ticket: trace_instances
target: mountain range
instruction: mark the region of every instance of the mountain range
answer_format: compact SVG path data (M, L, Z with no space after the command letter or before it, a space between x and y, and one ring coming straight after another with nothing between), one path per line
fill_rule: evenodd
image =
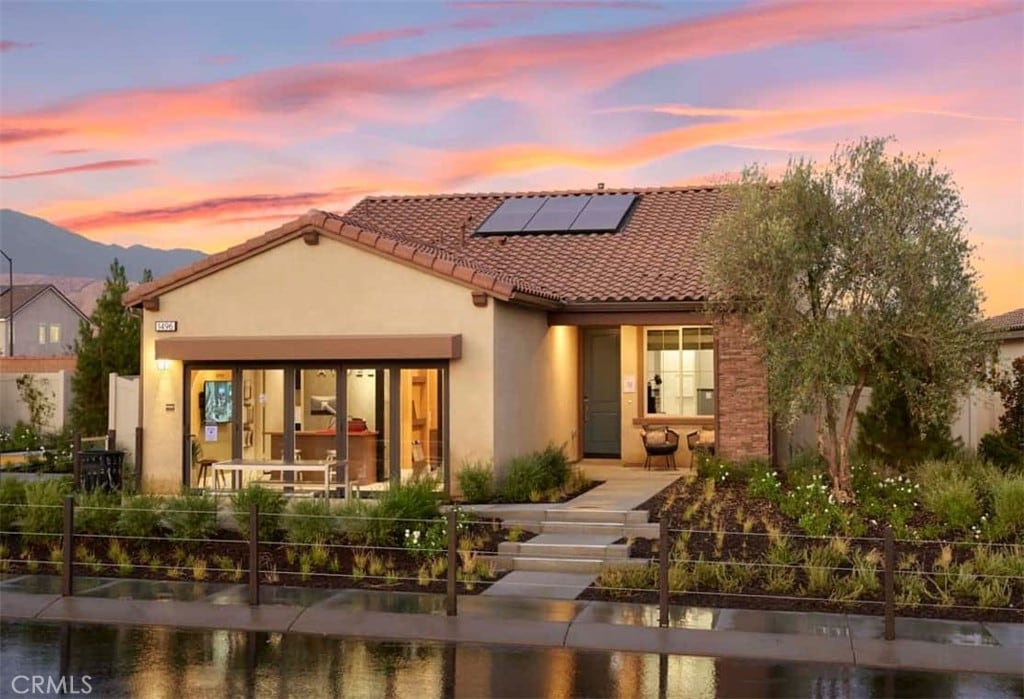
M1 209L0 214L0 247L13 260L14 272L20 274L105 279L112 261L117 258L124 267L129 281L140 281L145 269L150 269L155 278L206 256L203 252L189 249L162 250L139 245L128 247L98 243L40 218L9 209ZM0 267L0 285L6 285L6 259Z
M14 284L53 284L86 314L90 315L103 289L110 265L115 257L124 265L128 279L133 283L141 280L144 269L151 269L155 278L206 256L203 252L187 249L162 250L139 245L128 247L98 243L40 218L9 209L0 209L0 248L13 260ZM7 260L0 260L0 287L6 287L8 280Z

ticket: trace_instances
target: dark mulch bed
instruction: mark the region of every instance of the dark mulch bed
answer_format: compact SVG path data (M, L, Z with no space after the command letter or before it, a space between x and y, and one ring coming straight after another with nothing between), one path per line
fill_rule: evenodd
M713 497L707 499L702 478L676 482L636 508L650 511L653 522L665 518L671 530L692 530L684 543L675 542L678 532L672 531L673 546L685 546L685 553L675 549L675 557L689 560L763 562L771 542L769 531L783 534L793 549L802 553L808 548L822 546L828 539L805 537L796 523L768 502L747 498L745 484L732 482L717 483ZM764 567L753 581L730 594L708 590L670 594L671 604L695 606L879 615L883 613L883 593L865 594L856 601L847 602L801 598L800 589L807 584L807 572L799 567L794 567L795 579L787 596L770 592L762 584ZM939 606L929 599L923 599L921 604L898 608L898 616L984 621L1024 622L1024 597L1024 583L1011 584L1010 609L982 608L971 598L954 598L951 605ZM912 557L928 572L942 553L943 543L899 541L896 545L897 566L902 566L906 558ZM603 589L595 585L582 594L581 599L658 604L657 590L631 591ZM850 551L884 550L884 525L872 525L862 538L847 538ZM645 539L629 540L631 557L658 560L657 542ZM972 559L976 546L950 545L954 565ZM919 529L933 523L926 513L916 513L910 524ZM927 586L934 585L934 578L925 576Z
M138 540L76 534L75 574L155 580L198 580L194 560L205 561L207 570L198 573L204 582L241 583L248 580L249 545L235 532L221 530L209 539L183 542L165 538ZM260 542L261 583L337 589L353 588L413 592L446 592L446 573L442 571L430 582L420 580L419 571L425 564L429 570L431 559L446 557L445 551L418 557L397 543L382 548L349 543L337 537L326 546L327 561L311 565L308 574L301 573L301 555L312 551L312 546L282 542ZM42 538L8 535L1 541L7 548L6 558L11 559L5 572L16 574L56 572L56 567L49 562L55 546L59 552L60 536L45 542ZM499 543L509 539L510 531L496 522L470 522L469 534L474 538L474 553L495 553ZM478 594L505 573L495 572L491 579L459 583L459 593ZM109 547L114 540L124 549L131 567L123 569L112 560ZM382 570L373 575L369 569L371 556L382 561ZM528 540L533 534L517 532L519 542ZM78 553L81 546L94 561L90 563ZM362 576L352 573L357 565L365 570ZM29 560L42 562L34 567Z

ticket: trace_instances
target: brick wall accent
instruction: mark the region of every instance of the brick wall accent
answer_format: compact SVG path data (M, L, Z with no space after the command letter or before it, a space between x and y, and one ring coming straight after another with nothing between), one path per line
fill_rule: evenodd
M76 366L77 356L67 356L45 357L26 356L4 357L0 358L0 373L42 373L55 372L63 370L74 372Z
M715 341L717 372L716 380L717 396L716 435L718 453L725 458L738 459L757 457L766 458L770 457L769 428L770 414L768 408L766 374L755 343L749 332L738 318L728 317L715 324Z

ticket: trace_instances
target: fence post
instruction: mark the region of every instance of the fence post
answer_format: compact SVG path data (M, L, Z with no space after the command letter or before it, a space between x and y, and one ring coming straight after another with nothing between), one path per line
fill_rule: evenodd
M895 543L892 528L887 526L885 531L884 544L884 597L885 601L884 608L885 615L884 634L885 640L890 641L895 640L895 595L894 591L895 565Z
M63 510L63 536L62 565L62 596L73 596L73 555L74 549L73 544L74 522L74 498L70 494L64 497Z
M80 489L81 485L81 461L80 457L81 445L81 435L77 430L73 432L72 451L73 481L73 486L76 491Z
M250 503L249 518L249 602L251 606L259 606L259 531L258 527L259 521L259 508L256 502Z
M135 430L135 467L134 471L135 483L135 490L137 493L141 492L142 480L143 448L143 427L137 426Z
M446 612L448 616L457 616L457 602L456 579L458 557L457 548L458 541L457 524L457 512L455 506L447 512L448 549L447 556Z
M658 577L659 595L659 627L664 628L668 626L669 616L668 610L669 604L668 577L670 553L669 548L669 532L667 515L663 513L659 523L659 573Z

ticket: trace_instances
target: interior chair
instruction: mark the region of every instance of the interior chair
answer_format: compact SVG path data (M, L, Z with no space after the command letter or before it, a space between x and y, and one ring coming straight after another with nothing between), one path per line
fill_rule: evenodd
M422 444L420 440L413 440L412 445L412 477L415 479L420 478L428 474L429 468L429 464L424 451Z
M653 457L661 456L665 458L666 468L671 467L674 471L677 467L674 456L679 446L679 434L669 427L641 430L641 436L646 455L644 466L645 470L650 470Z

